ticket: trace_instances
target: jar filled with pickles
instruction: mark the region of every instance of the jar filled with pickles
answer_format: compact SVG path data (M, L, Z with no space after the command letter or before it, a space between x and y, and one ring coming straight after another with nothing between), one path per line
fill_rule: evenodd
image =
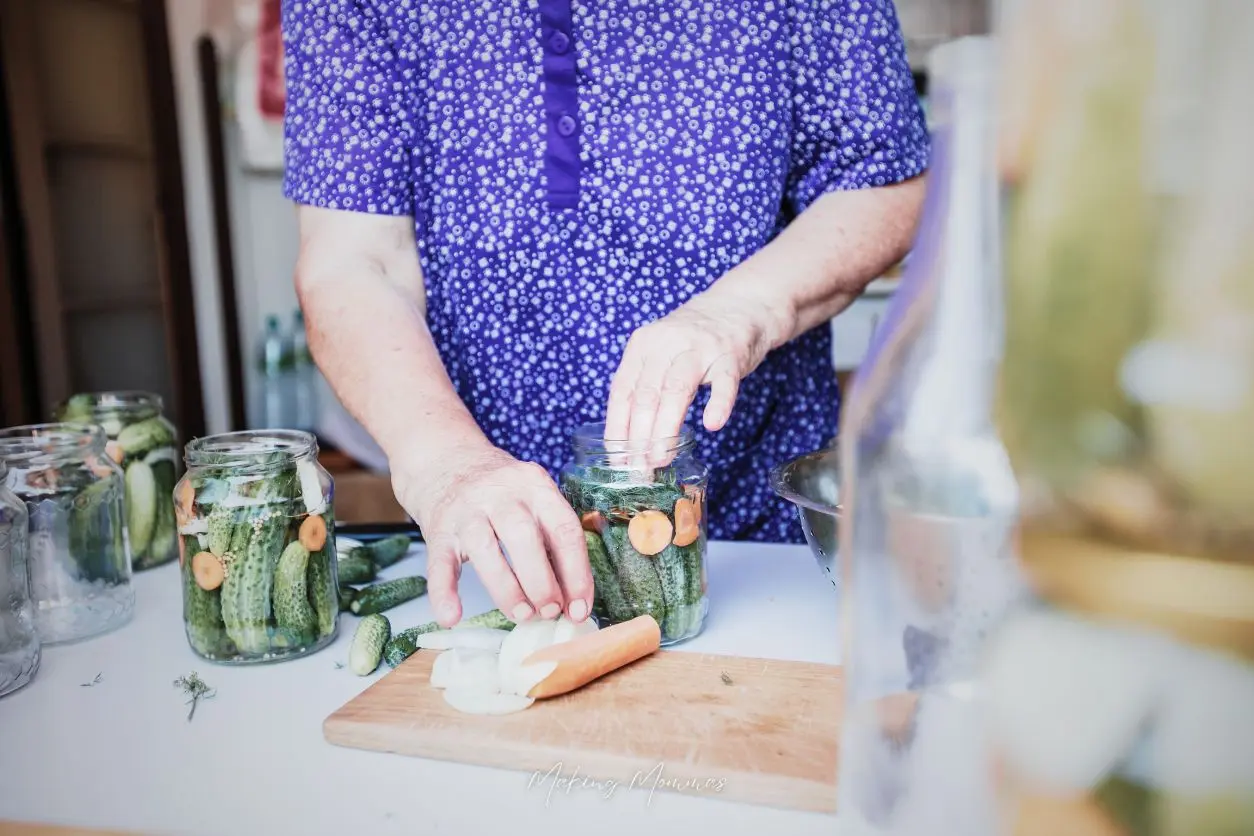
M174 534L172 494L180 469L177 429L164 415L161 397L153 393L133 391L76 394L57 407L56 420L95 423L105 431L107 453L124 471L124 504L127 522L127 533L133 568L138 571L169 563L178 557L178 544Z
M0 458L6 466L5 486L25 505L28 525L27 539L29 587L40 644L48 645L88 639L116 629L129 621L135 609L131 562L125 541L122 470L105 452L106 436L99 426L90 424L50 423L0 429Z
M1254 500L1254 159L1248 148L1254 129L1254 5L1207 0L1178 5L1135 0L1020 0L1002 21L1006 58L1000 164L1007 202L1005 331L999 423L1022 493L1018 550L1039 598L1003 624L986 660L993 767L1001 784L1006 833L1122 834L1126 836L1234 836L1254 829Z
M563 493L581 520L595 587L592 616L602 628L648 613L660 624L663 647L691 639L701 633L708 610L706 559L706 496L708 468L692 455L696 440L688 429L676 438L647 442L617 442L604 439L604 424L594 423L580 427L572 436L573 458L562 471L560 482Z
M271 662L305 656L329 645L338 633L339 597L333 511L333 480L318 461L318 446L312 433L285 430L232 432L196 439L185 446L186 472L173 491L179 533L185 631L192 650L206 660L228 664Z
M34 612L29 593L28 552L28 517L25 504L5 486L6 466L0 460L0 696L16 691L30 682L41 664L42 652L34 621Z

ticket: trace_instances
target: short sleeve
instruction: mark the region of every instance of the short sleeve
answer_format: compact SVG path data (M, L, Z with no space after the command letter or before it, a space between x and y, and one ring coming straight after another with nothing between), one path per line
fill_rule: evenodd
M792 209L798 214L826 192L888 185L915 177L927 169L930 151L929 135L906 52L905 44L893 0L809 0L801 3L792 24L794 71L793 104L794 135L787 198Z
M367 0L283 0L282 20L286 93L284 120L285 165L284 195L297 203L376 214L405 215L414 212L410 165L413 127L410 121L411 106L403 72L392 46L385 15Z

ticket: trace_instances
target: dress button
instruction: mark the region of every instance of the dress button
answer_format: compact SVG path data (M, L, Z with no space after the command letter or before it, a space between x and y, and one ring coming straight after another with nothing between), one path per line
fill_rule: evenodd
M560 31L556 31L550 38L549 43L552 50L557 54L565 54L570 46L570 39L566 34Z
M568 114L564 114L557 120L557 129L560 135L564 137L569 137L576 131L576 123L574 118Z

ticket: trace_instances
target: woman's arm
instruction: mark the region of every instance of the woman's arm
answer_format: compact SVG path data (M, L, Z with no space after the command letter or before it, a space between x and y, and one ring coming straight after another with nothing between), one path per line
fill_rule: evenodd
M579 521L542 467L517 461L490 443L462 402L445 369L427 325L425 292L411 218L300 206L300 242L295 284L310 332L310 348L316 362L345 408L369 431L387 455L398 500L420 523L428 549L428 590L439 621L449 626L462 616L456 588L462 562L471 561L497 606L519 622L537 611L551 617L564 610L578 621L590 612L592 581Z
M721 428L730 416L740 381L759 365L768 353L840 313L874 280L908 253L922 205L926 179L921 176L888 186L830 192L817 199L765 247L718 279L711 287L668 316L638 330L630 339L611 387L606 424L606 437L639 440L676 436L700 385L712 387L703 422L710 431Z

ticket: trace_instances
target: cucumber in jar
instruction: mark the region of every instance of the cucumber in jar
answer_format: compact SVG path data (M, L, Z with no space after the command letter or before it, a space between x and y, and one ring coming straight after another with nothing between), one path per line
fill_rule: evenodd
M283 548L289 522L289 504L293 497L293 478L283 474L261 482L256 491L257 506L243 506L232 540L232 558L222 588L222 611L227 633L242 654L260 656L270 651L269 628L272 612L271 600L275 569Z
M220 659L232 657L237 651L226 632L222 616L220 588L206 589L197 582L193 567L193 557L201 550L198 536L187 535L183 537L184 560L181 568L183 579L185 629L189 643L198 654L210 659Z

